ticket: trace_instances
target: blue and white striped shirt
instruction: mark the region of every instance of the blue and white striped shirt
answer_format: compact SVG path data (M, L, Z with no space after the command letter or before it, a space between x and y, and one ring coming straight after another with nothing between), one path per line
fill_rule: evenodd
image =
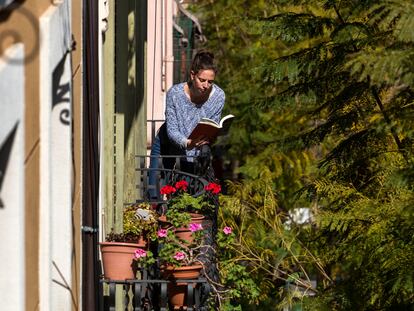
M214 84L212 86L213 88L207 101L201 105L197 105L191 102L184 90L186 82L174 85L168 90L166 98L166 113L165 111L167 129L167 133L170 139L179 146L185 149L186 147L187 139L201 118L208 118L218 122L221 120L221 115L225 100L225 93L221 88ZM191 156L196 155L196 148L190 150L186 150L186 155Z

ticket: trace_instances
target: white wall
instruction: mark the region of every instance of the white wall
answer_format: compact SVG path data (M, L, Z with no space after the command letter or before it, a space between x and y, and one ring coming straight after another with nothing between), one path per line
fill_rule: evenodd
M25 306L25 254L24 231L25 224L24 213L24 199L25 195L24 180L24 65L18 62L7 62L11 59L24 59L24 44L16 44L7 49L0 60L0 107L1 111L0 119L0 198L2 205L0 209L0 235L2 239L0 246L0 301L2 310L24 310Z
M168 89L172 86L173 76L173 17L176 7L174 0L153 0L148 2L148 8L147 53L147 120L164 120L165 100L165 95ZM151 145L151 124L147 122L147 145ZM158 128L163 123L156 123Z
M57 6L51 6L40 18L41 41L40 60L40 101L41 105L40 110L41 171L40 216L40 250L39 254L40 272L40 310L71 310L71 288L72 230L72 202L73 180L72 155L72 128L71 67L70 49L71 43L71 19L70 2L67 0Z

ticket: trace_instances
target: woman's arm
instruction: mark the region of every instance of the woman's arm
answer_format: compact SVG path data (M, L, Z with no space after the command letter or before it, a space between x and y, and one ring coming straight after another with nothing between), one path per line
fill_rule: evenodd
M221 119L222 111L224 107L225 99L225 95L224 91L217 87L217 93L215 96L214 101L213 108L210 113L212 113L208 116L207 117L219 123Z

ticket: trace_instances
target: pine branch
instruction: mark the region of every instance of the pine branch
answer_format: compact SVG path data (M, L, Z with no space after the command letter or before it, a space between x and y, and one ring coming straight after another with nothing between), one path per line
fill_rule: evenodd
M390 127L390 130L394 140L402 156L403 156L408 164L408 160L402 144L395 129L395 126L393 126L390 119L385 110L381 100L375 87L372 86L370 89L373 97L382 114L385 121ZM345 22L340 13L336 5L333 5L334 10L338 17L340 21L344 24ZM354 51L356 52L358 51L357 47L353 43ZM367 77L368 82L370 82L370 76Z
M371 91L374 98L377 104L380 109L385 121L390 127L391 133L397 146L399 151L406 161L408 164L408 159L405 151L400 139L399 138L394 126L391 125L391 121L386 112L381 100L375 87L371 87Z

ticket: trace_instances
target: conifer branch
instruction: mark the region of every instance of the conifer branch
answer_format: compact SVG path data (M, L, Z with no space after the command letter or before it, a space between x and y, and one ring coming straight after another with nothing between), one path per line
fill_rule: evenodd
M391 133L398 148L398 149L406 161L408 162L408 160L404 151L404 148L402 143L400 139L399 138L394 126L391 125L391 121L386 112L383 104L381 100L375 87L371 86L371 92L382 114L385 121L390 127Z
M333 5L334 10L337 15L337 16L339 19L341 23L341 24L345 24L345 21L342 17L339 11L339 10L336 5Z
M404 151L404 148L402 143L400 139L399 138L394 126L392 126L391 121L385 110L384 106L379 96L378 92L374 86L371 86L370 90L376 103L379 108L384 119L386 123L390 126L390 130L394 140L401 154L408 163L408 160ZM345 22L338 9L335 4L333 7L336 14L337 14L338 18L343 25ZM352 44L354 51L357 52L358 50L354 43ZM370 77L368 74L368 81L370 81Z

